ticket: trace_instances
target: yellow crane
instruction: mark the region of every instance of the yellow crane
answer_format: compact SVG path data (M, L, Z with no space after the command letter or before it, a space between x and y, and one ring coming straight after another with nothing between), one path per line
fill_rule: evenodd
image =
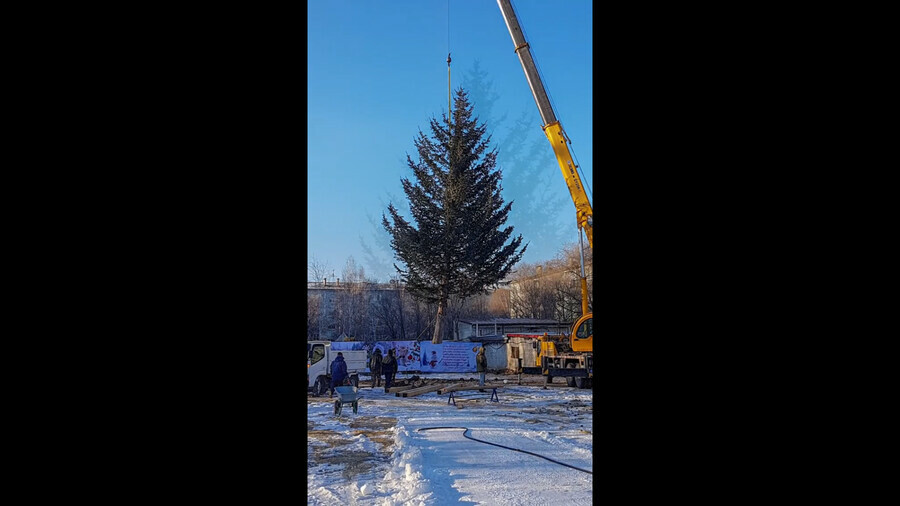
M574 377L577 386L590 385L592 377L592 314L589 310L583 253L582 230L592 251L592 207L579 175L568 145L570 141L553 111L549 98L539 74L510 0L497 0L500 9L515 46L515 52L518 56L542 119L542 128L551 145L576 209L576 218L579 230L579 237L581 260L581 278L582 316L574 323L570 337L572 354L542 354L542 369L549 383L556 376ZM556 349L549 343L545 343L546 347Z

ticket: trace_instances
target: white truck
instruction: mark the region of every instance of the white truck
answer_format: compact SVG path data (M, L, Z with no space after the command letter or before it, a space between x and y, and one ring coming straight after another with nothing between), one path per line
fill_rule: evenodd
M312 392L316 395L322 395L329 390L331 382L331 365L338 352L342 353L347 366L347 372L352 385L359 386L359 374L367 370L368 351L364 350L333 350L331 341L311 341L307 343L308 359L307 390Z

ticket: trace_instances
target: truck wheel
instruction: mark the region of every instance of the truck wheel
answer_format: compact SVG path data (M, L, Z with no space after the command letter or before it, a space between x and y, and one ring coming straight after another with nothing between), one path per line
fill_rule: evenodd
M574 378L575 387L579 389L583 389L588 387L589 383L587 378L577 377L578 378Z
M326 380L324 376L319 376L316 380L314 387L313 392L316 396L320 396L324 395L328 387L326 384Z
M567 375L566 380L567 386L571 387L575 387L576 385L576 378ZM574 363L570 363L565 367L569 369L573 369L575 368L575 364Z
M359 379L357 375L354 375L350 377L350 379L351 385L358 388L359 383Z

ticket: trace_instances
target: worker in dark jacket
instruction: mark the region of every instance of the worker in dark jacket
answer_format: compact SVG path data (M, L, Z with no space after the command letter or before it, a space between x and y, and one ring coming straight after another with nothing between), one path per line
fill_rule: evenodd
M339 386L343 385L345 380L347 377L347 368L346 363L341 352L338 352L337 356L332 363L331 370L331 380L330 397L334 395L335 390L335 386Z
M372 375L372 388L374 388L381 385L382 363L382 353L380 349L376 348L374 351L373 356L371 362L370 368Z
M476 356L476 371L480 374L479 381L479 386L485 386L485 378L487 367L487 362L484 347L481 347L478 352Z
M393 383L394 376L396 373L398 366L397 360L394 356L394 349L389 349L387 357L384 358L382 365L382 369L385 380L384 392L388 394L390 388Z

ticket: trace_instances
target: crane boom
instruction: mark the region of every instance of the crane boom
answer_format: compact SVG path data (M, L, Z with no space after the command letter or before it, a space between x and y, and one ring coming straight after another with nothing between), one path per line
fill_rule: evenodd
M551 145L576 209L580 243L582 229L592 250L592 208L589 200L568 147L570 142L553 110L548 96L513 8L510 0L497 0L504 20L512 38L514 46L542 119L542 128ZM570 372L564 372L560 369L574 367L579 370L574 383L581 388L584 383L582 377L586 375L588 386L592 381L592 314L589 310L587 286L584 266L583 247L578 247L581 254L581 276L582 316L574 323L571 337L571 351L577 355L568 355L555 353L542 357L542 370L549 382L557 375L569 376Z
M510 0L497 0L500 9L515 46L515 51L518 56L542 119L542 129L550 142L575 206L578 225L584 232L592 249L592 207L568 147L569 139L555 115L531 54L529 46L524 37Z

